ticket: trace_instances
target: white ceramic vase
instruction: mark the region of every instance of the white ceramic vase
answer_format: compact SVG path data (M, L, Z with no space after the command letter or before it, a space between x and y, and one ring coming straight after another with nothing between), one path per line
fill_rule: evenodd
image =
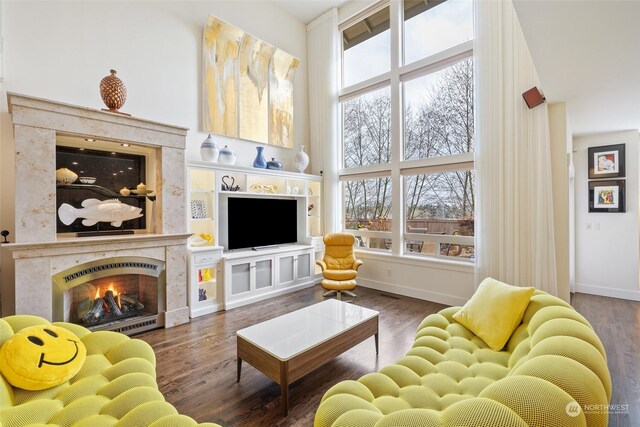
M200 149L200 154L203 161L212 162L217 162L219 154L219 150L217 145L209 133L207 138L202 142Z
M304 151L304 145L300 145L300 148L294 159L295 166L301 174L304 170L305 170L309 163L309 158L308 154Z
M219 163L232 165L235 164L236 160L236 156L234 152L226 145L225 146L225 147L220 150L219 153L218 161Z

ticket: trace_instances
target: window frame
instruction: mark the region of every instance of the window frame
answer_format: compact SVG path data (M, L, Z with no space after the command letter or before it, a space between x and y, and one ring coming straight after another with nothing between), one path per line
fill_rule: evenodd
M452 171L464 169L474 169L474 153L470 152L446 156L418 159L404 160L404 122L403 83L441 70L451 66L458 62L473 58L473 39L413 62L403 65L404 46L402 45L404 37L403 1L381 0L338 25L341 40L343 30L376 12L388 6L390 10L390 71L345 87L342 86L344 72L342 59L344 52L341 47L340 64L340 88L338 92L339 130L337 165L338 181L338 204L340 216L338 222L342 230L360 237L391 237L391 250L370 249L359 247L358 250L374 253L391 253L391 255L420 260L441 261L457 261L464 264L469 264L469 260L440 254L440 245L447 244L474 245L474 236L434 235L406 232L404 176ZM391 109L390 163L344 168L344 102L380 89L389 86ZM341 181L377 178L383 176L391 176L392 205L391 232L365 231L346 229L344 197ZM407 251L407 240L437 243L436 256Z

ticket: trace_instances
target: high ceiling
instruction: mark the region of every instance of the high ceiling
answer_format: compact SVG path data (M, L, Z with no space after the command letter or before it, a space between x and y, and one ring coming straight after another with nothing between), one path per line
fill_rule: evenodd
M541 81L541 89L549 102L560 101L567 102L570 126L574 135L581 135L640 128L640 1L588 0L564 1L514 0L515 8Z
M580 135L640 128L640 0L513 0L516 11L541 81L541 88L548 102L567 102L571 129L574 135ZM348 2L344 0L271 0L277 5L304 23L308 23L332 7L339 7Z
M338 7L347 2L347 0L272 0L272 2L305 24L309 23L326 11L334 7Z

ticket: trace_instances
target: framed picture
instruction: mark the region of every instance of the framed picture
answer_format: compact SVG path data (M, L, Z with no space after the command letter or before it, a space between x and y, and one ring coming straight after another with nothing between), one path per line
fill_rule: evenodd
M612 180L608 181L589 181L589 212L616 213L621 212L625 212L625 180Z
M625 144L612 145L588 148L588 157L589 179L608 178L618 178L625 177Z

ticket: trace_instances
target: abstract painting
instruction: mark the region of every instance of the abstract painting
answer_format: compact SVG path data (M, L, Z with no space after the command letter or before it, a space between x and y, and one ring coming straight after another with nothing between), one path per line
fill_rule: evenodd
M293 148L293 80L300 60L289 54L214 16L209 16L203 35L203 65L204 111L203 131L216 134L289 148Z
M203 78L205 90L204 97L204 121L203 125L204 131L231 137L238 137L237 120L237 62L240 43L244 34L242 30L213 16L209 16L203 35Z
M300 60L283 51L277 49L272 57L269 72L270 95L269 108L269 143L273 145L290 148L293 148L293 79Z
M614 180L610 181L589 181L589 212L593 213L595 212L610 213L625 212L625 180Z
M588 150L589 179L608 178L619 178L625 176L625 144L618 144L609 146L591 147Z
M268 105L269 63L274 52L275 48L249 34L245 34L240 46L239 63L239 138L268 144Z

